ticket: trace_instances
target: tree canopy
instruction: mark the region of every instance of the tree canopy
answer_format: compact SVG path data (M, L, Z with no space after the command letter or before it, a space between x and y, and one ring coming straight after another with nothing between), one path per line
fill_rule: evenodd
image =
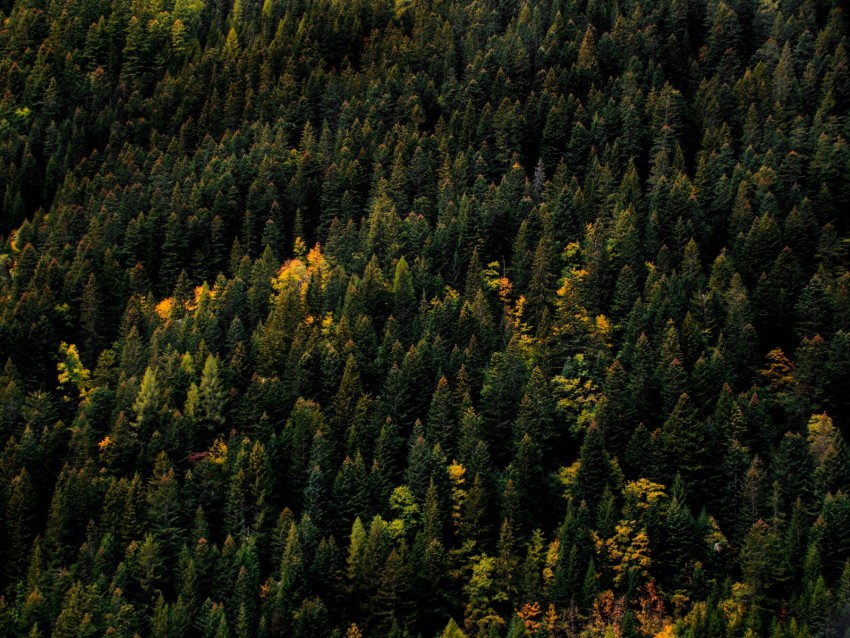
M835 0L521 0L0 0L0 631L3 636L231 637L512 636L841 636L850 616L850 224L850 27L844 4Z

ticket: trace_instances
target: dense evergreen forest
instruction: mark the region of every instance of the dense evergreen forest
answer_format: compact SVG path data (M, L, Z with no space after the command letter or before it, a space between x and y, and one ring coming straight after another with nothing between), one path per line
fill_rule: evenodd
M405 637L637 636L810 638L847 635L850 624L850 147L850 19L835 0L0 0L0 635L39 637Z

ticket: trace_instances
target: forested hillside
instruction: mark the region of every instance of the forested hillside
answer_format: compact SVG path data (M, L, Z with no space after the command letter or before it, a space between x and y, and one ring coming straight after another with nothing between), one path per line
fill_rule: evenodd
M403 637L637 636L809 638L846 635L850 624L850 147L850 20L833 0L0 0L0 565L0 635L39 637Z

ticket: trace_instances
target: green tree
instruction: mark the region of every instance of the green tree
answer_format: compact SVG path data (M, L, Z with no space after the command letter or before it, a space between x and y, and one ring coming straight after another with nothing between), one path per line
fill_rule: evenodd
M465 588L467 603L465 610L465 627L467 632L476 636L488 636L492 630L499 630L504 627L506 623L505 619L498 615L493 606L507 600L507 593L498 590L494 577L496 566L496 559L486 555L480 555L474 558L471 577Z
M405 334L409 334L409 329L416 314L417 306L412 275L405 257L401 256L396 265L392 284L393 302L392 312Z
M133 405L133 410L136 416L135 425L144 432L148 433L153 431L158 426L162 405L162 395L158 383L156 370L148 367L145 371L139 390Z
M428 416L428 439L434 443L438 443L443 451L448 455L452 455L455 445L457 426L454 407L454 399L446 377L442 376L438 382L437 387L432 398Z
M36 528L37 496L29 474L25 468L8 483L8 499L5 506L3 555L5 568L4 573L5 582L10 583L15 582L25 574L26 560Z

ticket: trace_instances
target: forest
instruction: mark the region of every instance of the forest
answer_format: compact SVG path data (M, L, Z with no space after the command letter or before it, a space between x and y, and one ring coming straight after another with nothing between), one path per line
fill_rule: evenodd
M35 638L373 638L717 638L844 638L850 631L850 24L843 1L833 0L0 0L0 636Z

